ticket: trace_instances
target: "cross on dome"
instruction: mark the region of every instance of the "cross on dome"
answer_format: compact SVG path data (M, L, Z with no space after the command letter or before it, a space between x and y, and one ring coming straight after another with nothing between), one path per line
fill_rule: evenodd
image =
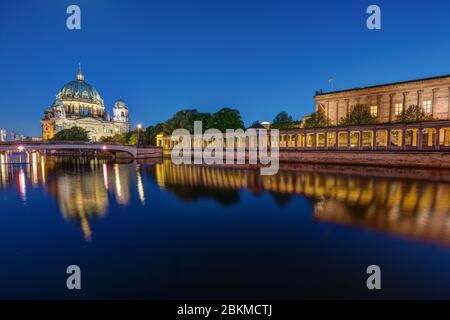
M77 75L77 80L81 82L85 81L84 80L84 76L82 72L81 65L81 63L79 63Z

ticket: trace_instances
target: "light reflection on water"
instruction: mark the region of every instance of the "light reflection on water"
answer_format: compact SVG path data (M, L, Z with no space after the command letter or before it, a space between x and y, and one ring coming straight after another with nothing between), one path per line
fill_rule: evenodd
M369 177L337 173L282 171L275 176L261 176L254 170L241 170L196 166L175 166L167 161L156 166L156 178L159 186L177 193L182 185L189 189L193 198L203 195L195 193L195 188L201 188L207 194L209 190L229 190L246 189L255 194L269 192L273 194L277 203L281 206L295 196L305 196L314 203L313 217L318 221L335 223L363 228L374 229L396 235L432 241L450 246L450 183L419 180ZM182 190L180 197L189 197L189 191ZM220 203L220 193L215 196Z
M407 179L394 179L383 177L372 177L315 171L281 171L275 176L260 176L257 170L198 166L175 166L168 160L145 169L154 173L154 177L160 189L172 192L182 201L193 201L204 198L211 198L221 205L228 206L239 202L239 190L243 189L255 194L270 192L278 206L283 206L296 196L304 196L314 203L313 218L319 221L377 230L395 235L427 240L450 246L450 182ZM25 166L11 165L1 165L0 178L2 189L9 188L17 183L21 201L27 204L27 188L44 187L57 201L60 212L65 219L79 221L86 240L91 240L90 218L96 216L100 217L106 214L110 200L110 192L119 206L126 207L131 201L133 187L142 206L145 206L147 197L143 181L144 170L142 165L123 165L95 159L74 160L70 162L49 161L33 156L33 161Z

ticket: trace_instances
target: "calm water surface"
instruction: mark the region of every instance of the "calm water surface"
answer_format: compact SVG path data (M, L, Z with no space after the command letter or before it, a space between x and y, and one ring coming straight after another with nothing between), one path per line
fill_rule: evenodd
M450 298L450 182L443 180L422 180L418 175L381 177L368 173L357 175L330 170L305 169L284 171L273 177L260 177L257 170L195 166L175 166L168 162L157 164L116 164L98 160L47 161L28 164L0 165L0 258L0 298L251 298ZM380 265L382 272L382 291L373 292L366 289L366 267L372 264ZM66 267L73 263L82 268L82 291L66 290Z

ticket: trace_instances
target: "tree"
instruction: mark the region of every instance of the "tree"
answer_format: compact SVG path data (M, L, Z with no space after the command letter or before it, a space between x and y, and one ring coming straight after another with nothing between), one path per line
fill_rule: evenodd
M278 113L276 117L273 119L271 127L275 129L287 129L293 127L294 124L292 116L287 113L288 112L283 111L279 113Z
M53 139L57 141L88 141L90 140L89 136L89 132L84 129L83 128L74 126L75 127L73 127L69 129L64 129L55 134L54 138Z
M340 119L340 124L348 126L349 125L360 125L371 124L376 123L377 119L377 117L372 115L369 108L365 105L355 105L352 109L350 113L345 117Z
M129 144L130 139L134 131L130 131L128 132L127 132L122 135L123 139L123 143L125 144Z
M231 129L235 130L240 128L244 128L244 124L239 111L235 109L227 108L223 108L218 111L212 115L210 123L208 128L214 128L219 130L222 132L226 132L226 129Z
M164 123L164 131L171 133L175 130L178 129L186 129L190 132L192 133L194 128L194 122L195 116L199 112L195 109L186 109L177 112L169 119Z
M307 128L320 128L324 127L329 126L330 122L323 112L321 112L317 111L309 115L304 121L304 127Z
M192 120L197 121L201 121L202 123L202 130L204 133L207 129L212 128L213 120L213 118L211 114L209 113L195 113L193 117L194 119Z
M434 118L431 114L426 114L422 108L416 105L411 105L405 110L404 110L398 115L396 120L399 122L417 122L431 120Z
M161 133L164 132L164 123L159 123L155 125L147 127L144 134L145 136L145 141L146 141L151 145L156 145L156 136Z
M138 138L137 133L135 130L131 135L127 143L131 145L137 145L138 143Z
M100 140L101 142L110 143L120 143L125 144L126 142L125 135L117 134L116 135L107 137L101 137Z

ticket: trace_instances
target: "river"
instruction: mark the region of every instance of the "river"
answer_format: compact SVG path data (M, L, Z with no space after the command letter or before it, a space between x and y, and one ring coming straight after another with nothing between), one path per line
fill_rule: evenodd
M150 299L253 299L368 298L372 299L401 298L450 298L450 180L444 177L449 173L393 169L384 170L307 166L282 168L276 176L261 177L256 169L201 166L175 166L167 160L161 163L122 164L96 159L40 159L24 164L0 164L0 257L0 299L68 299L127 298ZM67 290L66 285L66 267L78 264L82 273L82 290ZM381 268L382 290L369 291L366 286L366 267L374 264Z

